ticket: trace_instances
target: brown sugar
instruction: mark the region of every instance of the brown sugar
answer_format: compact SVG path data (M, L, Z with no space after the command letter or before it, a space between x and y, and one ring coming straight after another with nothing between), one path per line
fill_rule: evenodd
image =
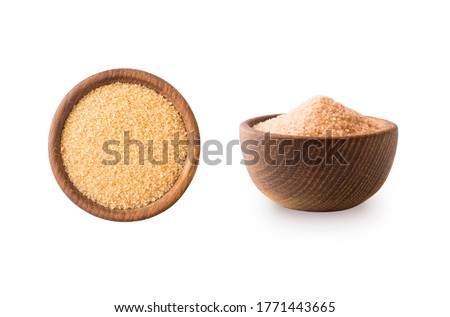
M71 182L85 196L103 206L112 209L133 209L143 207L161 198L173 185L181 173L187 154L187 146L183 145L179 149L179 154L176 158L174 146L171 141L177 133L180 140L187 140L186 128L179 113L168 99L149 88L140 85L117 82L99 87L83 97L73 109L66 120L61 141L61 152L64 166ZM153 160L162 160L164 155L163 141L168 142L167 164L154 164L148 159L143 160L139 146L129 145L130 161L124 162L124 145L126 132L131 140L139 140L145 147L145 155L148 155L149 139L153 142ZM120 161L115 164L105 164L105 160L111 160L115 157L104 152L104 143L109 140L116 140L110 148L122 154Z
M274 118L256 124L254 128L261 131L294 136L300 136L323 137L327 135L327 131L331 132L332 136L340 137L372 133L385 129L385 124L381 121L374 118L366 117L355 111L348 108L328 97L322 96L316 96L306 101L294 109L285 114L280 115Z

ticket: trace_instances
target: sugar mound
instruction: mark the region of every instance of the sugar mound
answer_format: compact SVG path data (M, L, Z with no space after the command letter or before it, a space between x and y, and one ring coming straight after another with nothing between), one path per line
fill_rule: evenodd
M253 126L257 130L279 134L298 136L324 137L329 130L333 136L338 137L372 133L381 130L386 127L383 121L368 117L348 108L328 97L324 96L316 96L304 102L294 109L284 114L257 124Z

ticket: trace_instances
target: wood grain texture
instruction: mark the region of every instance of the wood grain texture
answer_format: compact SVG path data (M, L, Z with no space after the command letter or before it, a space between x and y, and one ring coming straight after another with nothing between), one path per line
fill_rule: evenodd
M295 137L276 134L269 134L276 144L269 148L263 145L265 133L252 128L256 124L278 115L268 115L247 120L240 125L240 137L243 156L247 163L247 169L253 182L262 193L278 204L286 208L310 211L334 211L346 209L359 205L377 192L385 182L392 166L396 152L398 136L398 127L393 123L386 120L378 119L384 121L388 126L385 130L370 134L337 138L333 138L334 145L337 141L345 142L338 150L348 164L341 164L335 159L330 165L323 159L319 165L320 157L324 158L326 154L326 147L320 147L328 142L324 137ZM300 159L306 154L318 161L306 163ZM256 155L261 158L255 162L251 162ZM312 144L306 152L307 144Z
M48 148L51 167L56 180L63 191L77 206L95 216L105 219L117 221L133 221L145 219L156 215L171 207L183 194L189 185L195 173L199 161L200 149L200 136L198 126L194 114L186 101L178 91L168 83L159 77L143 71L131 69L113 69L96 74L84 80L77 85L64 97L56 111L50 128ZM152 89L169 99L181 115L189 137L188 154L191 158L186 160L186 163L179 177L170 190L161 198L147 206L138 209L124 210L112 210L93 202L78 191L71 182L64 168L61 153L61 137L65 122L73 107L88 93L96 88L116 82L140 84Z

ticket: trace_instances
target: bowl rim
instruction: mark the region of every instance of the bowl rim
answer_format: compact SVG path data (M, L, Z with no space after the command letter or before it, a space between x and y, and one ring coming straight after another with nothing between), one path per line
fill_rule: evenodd
M192 180L198 166L200 151L200 135L198 125L192 110L184 98L174 87L164 80L150 73L141 70L128 68L118 68L100 72L84 79L71 89L61 101L54 115L50 128L48 140L48 150L50 165L54 176L61 189L72 202L85 211L97 217L114 221L136 221L146 219L162 213L176 203L185 192ZM178 178L173 185L162 197L146 206L134 209L111 209L97 203L82 194L72 183L64 167L61 152L61 135L68 116L76 104L88 93L96 88L116 82L134 83L143 85L156 91L171 101L180 114L185 125L188 135L193 138L194 142L189 142L188 151L192 157L186 160L185 164Z
M272 114L268 115L264 115L248 119L242 122L240 126L240 130L249 133L260 136L265 136L268 132L272 138L279 139L287 139L306 140L315 139L320 140L324 140L328 138L328 136L303 136L283 134L262 131L254 128L255 124L274 118L283 114ZM388 128L379 131L363 134L352 135L342 136L332 136L333 139L355 139L371 137L391 133L398 131L398 126L394 123L388 120L370 116L366 116L366 117L382 121L388 125Z

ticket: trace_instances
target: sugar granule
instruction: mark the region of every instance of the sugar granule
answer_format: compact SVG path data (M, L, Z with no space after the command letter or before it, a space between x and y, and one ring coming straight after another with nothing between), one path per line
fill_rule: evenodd
M101 205L111 209L119 209L123 210L143 207L161 198L173 185L182 171L187 154L187 146L181 146L179 155L181 163L174 158L174 147L170 141L177 132L181 141L187 139L186 129L179 113L168 99L149 88L140 85L117 82L99 87L83 97L73 109L66 120L61 139L61 152L64 166L71 182L85 196ZM130 139L141 141L145 147L145 158L143 166L139 164L139 146L130 145L130 165L124 165L123 153L124 131L129 131ZM120 140L120 146L111 147L122 154L122 158L117 165L104 165L103 160L112 158L103 151L103 143L108 140ZM153 155L155 160L161 160L163 153L163 140L169 140L168 164L156 165L147 160L148 148L148 139L153 141Z
M372 133L384 129L385 125L382 121L372 118L364 116L357 112L348 108L328 97L322 96L316 96L306 101L294 109L284 114L257 124L253 126L257 130L279 134L298 136L325 137L328 130L332 132L332 136L339 137Z

